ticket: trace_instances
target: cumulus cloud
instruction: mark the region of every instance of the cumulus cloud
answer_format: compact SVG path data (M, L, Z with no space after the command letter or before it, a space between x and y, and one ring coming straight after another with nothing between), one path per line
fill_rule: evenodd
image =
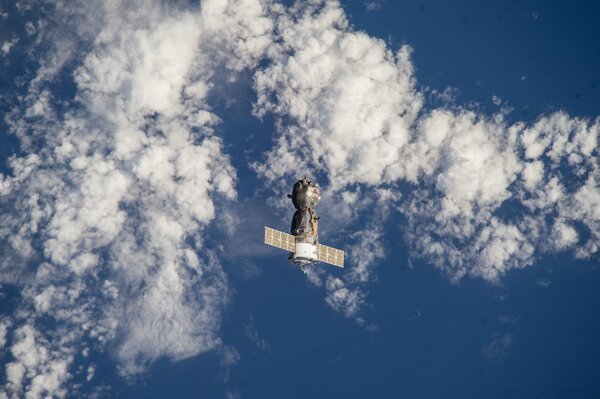
M393 181L406 174L403 165L398 162L399 152L409 138L409 129L421 105L421 95L415 91L409 47L403 47L395 54L390 51L382 40L374 39L364 33L351 31L342 9L337 2L326 2L321 5L299 6L278 18L277 27L280 37L268 51L273 62L266 68L256 73L255 84L258 95L255 112L260 116L270 112L291 118L295 122L285 126L285 134L279 135L275 147L268 153L266 161L255 166L269 181L292 174L291 164L297 168L326 173L330 189L339 189L354 183L376 184Z
M19 286L21 303L8 329L11 360L6 366L7 384L3 393L11 397L64 397L74 385L68 385L81 369L83 379L93 380L95 365L75 368L76 359L92 350L111 350L122 374L129 375L142 371L156 358L182 359L220 346L219 329L221 309L228 299L228 284L221 265L203 239L203 230L215 218L217 201L234 199L236 174L213 127L221 121L206 102L215 81L232 79L239 70L255 65L270 40L271 23L260 0L206 1L196 8L170 3L95 2L97 13L89 14L85 4L57 5L55 19L68 21L79 35L78 40L56 41L51 49L64 48L58 60L53 50L43 54L37 75L30 80L28 93L7 117L7 123L20 140L25 153L10 160L10 174L0 178L2 256L0 282ZM71 100L55 90L54 84L64 69L70 67L76 91ZM41 23L39 41L61 38Z
M414 78L410 47L405 45L393 53L383 41L352 29L338 1L316 1L297 5L279 15L276 24L277 38L268 50L269 64L255 73L256 102L255 115L271 113L277 117L278 129L271 148L254 168L280 196L299 171L306 171L319 179L330 199L324 199L322 213L333 218L339 231L356 230L357 219L377 221L352 235L344 233L347 248L358 248L349 252L348 267L343 276L328 276L323 270L309 273L310 282L326 287L328 304L354 318L365 296L364 283L373 277L373 267L384 255L381 249L385 243L382 227L391 211L399 211L404 217L403 235L413 257L422 258L436 266L454 282L468 275L496 283L508 270L530 266L539 254L569 250L582 259L598 253L599 170L597 149L600 121L572 117L561 111L539 117L534 123L510 122L510 108L504 106L497 114L487 115L447 102L436 108L428 104L426 92L419 89ZM395 195L381 196L382 189Z
M264 161L254 164L256 171L282 192L299 170L308 171L315 176L323 176L324 191L328 197L322 203L323 214L332 215L341 228L348 226L348 222L356 219L361 211L378 202L378 194L369 190L361 191L359 184L371 186L394 182L408 171L399 160L422 102L422 95L415 90L409 46L392 53L382 40L374 39L364 33L351 30L343 10L336 1L299 4L279 16L276 27L279 37L269 49L270 64L255 74L257 97L254 114L261 116L269 111L289 122L280 124L280 133ZM341 279L330 279L327 285L329 294L328 303L336 309L340 303L354 304L360 301L359 287L350 295ZM370 238L381 234L377 227L372 231L357 232L357 240L363 239L362 247L373 246L376 254L380 252L378 244L368 242ZM364 280L369 273L368 260L362 259L360 271L349 276L349 281ZM357 306L348 306L349 314L353 314ZM316 273L311 273L314 282Z
M4 57L6 57L9 53L11 49L18 41L18 37L14 37L14 38L4 41L0 47L0 51L1 51Z
M551 115L541 117L532 126L520 127L521 140L525 161L529 165L535 165L534 177L526 176L524 186L517 193L518 198L530 212L539 216L532 231L543 233L545 249L553 252L572 249L577 258L588 258L598 253L600 238L600 212L597 204L600 203L600 167L597 148L600 132L600 117L593 121L571 117L562 111Z
M597 256L600 239L598 140L600 121L572 117L563 112L540 116L534 123L510 122L506 106L497 114L487 115L450 103L451 91L438 95L439 108L429 106L426 91L418 89L409 45L392 51L385 42L352 28L337 0L300 2L289 8L257 0L205 1L199 7L179 2L129 2L55 3L52 16L40 15L24 24L28 37L15 43L39 57L35 76L22 76L27 94L16 98L5 120L23 150L9 160L10 174L0 176L1 283L18 286L22 305L3 323L0 331L12 358L6 366L6 396L64 396L78 369L84 379L95 379L95 365L75 369L74 364L92 351L111 351L124 375L141 371L159 357L179 359L222 346L218 334L221 310L228 298L228 282L219 262L205 242L204 231L215 218L220 201L235 199L235 172L214 127L221 121L209 105L209 94L247 67L254 71L255 116L275 115L277 129L272 148L252 167L280 199L300 171L314 175L324 187L322 242L335 246L343 238L349 267L335 276L325 269L310 269L308 279L325 290L327 305L360 322L375 264L386 255L385 225L392 213L403 214L403 235L412 256L428 260L455 282L467 275L497 282L509 270L531 265L539 254L570 250L578 258Z
M64 383L69 379L68 368L74 354L67 349L61 348L51 344L31 325L26 324L15 330L11 350L14 360L6 365L6 391L18 397L20 392L25 392L25 397L34 398L51 396L64 397L67 393Z

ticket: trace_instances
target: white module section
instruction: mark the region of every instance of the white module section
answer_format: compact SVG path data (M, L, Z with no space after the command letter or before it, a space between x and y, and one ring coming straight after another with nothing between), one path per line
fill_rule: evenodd
M295 246L295 250L294 257L299 258L313 260L317 261L317 249L316 245L308 243L296 242Z

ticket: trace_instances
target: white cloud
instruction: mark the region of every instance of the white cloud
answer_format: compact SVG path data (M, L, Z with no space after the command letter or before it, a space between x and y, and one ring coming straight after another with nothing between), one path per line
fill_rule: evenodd
M72 355L67 348L50 349L51 344L44 339L35 328L28 324L26 324L15 330L11 350L14 360L6 365L6 392L13 397L20 397L23 393L25 398L35 398L51 396L60 397L66 397L67 391L63 385L69 378L68 367L72 359Z
M287 13L282 13L276 23L280 38L267 50L272 62L264 69L256 72L255 81L258 99L254 111L259 117L269 112L290 119L291 123L282 125L273 149L267 154L264 162L254 164L255 169L282 193L296 176L298 170L324 175L326 181L321 181L326 195L321 206L323 215L328 215L344 229L365 209L376 204L380 194L353 189L356 184L376 185L387 182L393 182L407 174L406 166L400 161L409 138L409 130L421 106L421 94L415 90L409 47L403 47L394 55L381 40L374 39L363 33L350 30L343 11L337 2L331 1L306 5L298 4ZM328 303L335 308L345 307L346 314L354 315L363 296L360 288L347 285L366 281L374 259L381 257L381 244L369 241L367 237L382 235L380 229L373 225L362 235L357 234L356 250L352 255L362 265L347 277L347 282L337 279L328 279ZM309 277L317 284L322 284L316 272Z
M94 6L103 12L89 14L85 4L58 5L56 18L66 19L81 36L60 41L60 34L41 24L39 41L56 39L29 85L29 94L7 119L29 155L11 159L12 174L1 178L2 208L0 235L3 241L0 282L19 285L22 305L15 314L13 339L8 343L15 360L7 365L6 395L20 397L66 396L72 379L79 373L84 380L94 377L95 364L75 368L75 353L90 350L83 342L92 341L92 349L103 351L110 347L122 374L130 375L141 371L157 358L181 359L222 346L218 334L221 310L229 297L228 283L219 262L203 240L203 229L216 218L217 201L234 199L236 174L213 128L220 121L206 102L214 83L233 79L237 71L255 64L270 41L271 22L265 15L265 6L258 0L229 1L204 1L199 9L174 4L99 2ZM73 74L77 91L70 110L58 111L65 102L48 85L70 60L75 66ZM57 327L40 327L43 317Z
M7 340L7 336L8 330L11 324L9 320L5 319L4 320L0 320L0 349L3 349L6 344Z
M378 1L375 0L371 1L366 1L364 2L365 8L368 12L376 11L380 9L381 7L381 3Z
M279 197L300 170L318 178L329 198L324 198L321 213L334 219L337 230L343 232L346 246L358 249L349 252L348 267L342 277L327 276L327 272L310 272L309 279L319 286L326 280L327 302L335 308L354 318L367 290L359 286L373 277L373 265L385 255L379 250L384 242L382 226L388 216L379 209L398 210L405 216L404 238L413 256L427 259L455 281L465 276L480 277L495 283L510 269L530 266L539 253L573 250L577 257L589 257L597 253L600 240L598 210L600 179L597 148L600 122L570 116L562 111L543 116L533 123L509 123L506 116L510 108L503 107L498 114L486 115L458 106L451 100L438 109L423 108L425 95L416 87L409 47L404 45L395 54L380 40L351 28L339 3L333 0L296 5L280 15L276 23L278 37L268 51L270 64L255 73L257 96L255 112L259 117L272 112L278 119L278 133L264 159L252 165ZM356 230L355 222L359 216L378 221L356 235L372 248L363 252L359 239L355 243L346 231ZM376 192L383 189L396 195L381 199ZM360 257L364 253L378 254L369 258Z
M19 286L23 305L7 326L8 345L15 359L6 367L8 396L64 395L74 374L73 359L85 339L93 341L92 350L111 348L123 374L137 373L157 358L179 359L222 346L218 334L221 310L228 299L228 284L220 264L204 240L203 230L215 219L219 201L235 198L235 172L214 129L221 119L210 109L208 98L218 84L228 84L243 68L255 68L256 116L275 114L278 128L272 149L253 167L280 196L300 170L318 177L323 186L322 213L332 228L320 238L334 247L340 235L345 238L349 266L339 275L311 269L309 280L324 288L329 306L362 323L360 311L367 299L367 283L375 277L374 267L386 254L385 222L392 211L404 214L404 238L413 256L427 259L454 280L473 275L496 283L509 269L529 266L538 253L569 250L582 259L597 254L600 235L598 141L600 122L574 118L561 111L540 118L533 124L507 122L505 112L487 116L449 103L437 109L424 108L425 94L417 88L409 45L392 52L383 41L352 29L338 1L299 3L289 9L258 0L204 1L198 9L177 3L131 2L56 3L56 13L65 24L57 27L42 20L28 23L28 31L35 39L30 53L43 56L36 77L28 83L29 92L5 118L27 154L10 159L11 175L0 177L2 257L0 264L0 282ZM62 98L52 87L61 76L73 76L76 90L72 98ZM40 328L41 317L54 319L60 328ZM94 374L94 364L87 365L83 378ZM493 345L508 346L506 335ZM259 67L258 60L266 54L269 62Z
M523 182L528 189L531 190L535 188L542 180L544 176L544 166L543 162L539 161L529 162L525 163L523 171Z
M597 148L600 127L598 119L592 123L588 120L577 118L572 118L564 112L558 112L551 115L542 117L532 126L522 132L521 139L527 159L536 159L543 155L548 156L554 165L566 155L572 167L585 161Z
M552 227L552 238L554 247L559 250L563 250L571 246L577 242L579 238L576 230L571 226L561 221L556 221Z
M280 134L275 147L267 155L266 161L256 165L256 169L269 180L275 180L299 170L327 173L329 189L341 189L348 185L358 183L376 184L393 181L406 174L403 165L398 162L402 148L410 138L408 129L421 105L421 95L414 90L409 47L403 47L394 55L381 40L374 39L363 33L350 31L343 11L337 2L326 2L321 6L299 6L289 14L282 15L276 25L281 38L269 50L272 61L268 67L256 73L255 84L258 94L256 112L259 116L270 112L291 118L293 123L285 126L285 134Z
M4 41L0 47L0 51L1 51L4 57L6 57L9 53L13 46L19 41L18 37L17 37L12 38L12 39Z
M349 289L342 279L331 276L328 276L326 282L327 295L326 300L327 304L337 311L339 311L348 316L355 316L359 310L364 301L364 293L359 289Z

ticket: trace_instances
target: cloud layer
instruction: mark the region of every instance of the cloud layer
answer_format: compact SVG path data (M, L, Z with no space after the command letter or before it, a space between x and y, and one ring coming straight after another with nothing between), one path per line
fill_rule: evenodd
M398 210L405 218L404 237L413 258L421 258L433 264L455 282L465 276L480 277L494 283L510 269L530 266L540 254L558 251L572 251L578 259L594 256L598 253L599 229L598 200L600 196L597 148L600 122L571 117L563 112L540 116L535 123L511 122L504 109L490 116L456 105L450 100L440 108L430 107L415 80L410 47L404 45L394 54L383 41L351 28L338 1L322 1L298 5L279 16L276 26L278 38L268 51L270 65L256 73L255 84L258 96L255 112L258 116L271 112L278 116L279 128L272 148L254 169L279 191L301 170L319 178L330 198L324 205L323 214L335 218L339 226L355 228L358 218L371 221L346 244L350 249L350 268L342 278L326 277L327 303L349 315L356 315L364 296L363 283L371 278L373 266L382 255L382 226L391 210ZM314 271L310 279L319 285L322 272Z
M180 359L222 346L218 334L221 312L229 297L228 280L214 251L206 244L205 229L216 219L219 202L236 200L236 173L215 130L221 119L209 105L209 96L245 69L254 73L255 116L275 115L276 127L272 148L252 165L276 198L282 197L299 173L311 173L323 184L322 223L336 228L322 231L322 241L332 245L343 238L349 261L344 274L333 276L325 269L309 269L309 280L324 289L328 306L363 323L361 312L376 263L386 256L385 225L392 215L403 215L402 232L412 257L427 260L455 282L468 275L496 283L508 270L530 266L540 254L568 251L578 258L597 256L600 237L598 138L600 121L572 117L561 111L539 117L534 123L516 122L502 110L490 116L449 102L435 109L416 80L409 45L392 52L384 41L352 29L338 1L303 1L289 8L261 0L202 1L201 8L178 2L107 2L56 4L26 23L27 37L3 42L2 50L9 58L27 51L36 58L35 75L19 77L21 95L15 95L5 122L20 142L22 151L10 159L10 173L0 176L0 283L18 287L20 298L16 310L0 320L0 345L10 354L3 397L63 396L80 388L71 381L96 379L91 353L110 351L123 375L135 375L160 357ZM226 349L232 359L239 357L234 348ZM19 7L24 15L36 7Z
M111 350L123 375L138 373L160 356L176 360L221 346L219 337L220 311L229 298L227 280L219 262L203 239L203 230L215 217L215 201L234 200L236 174L213 128L220 121L206 102L214 81L232 79L238 71L256 64L270 38L271 21L263 16L263 5L257 1L224 2L208 0L195 10L175 4L116 2L96 2L100 14L85 12L85 4L58 5L48 20L67 20L81 42L65 38L48 26L39 35L41 58L37 74L29 83L27 96L21 99L6 121L21 141L24 155L10 159L11 175L0 176L2 257L0 281L20 287L20 304L13 317L5 316L3 337L8 336L12 361L6 365L6 383L3 394L12 397L64 396L77 386L69 383L74 377L93 378L94 363L83 369L77 367L94 351ZM68 99L56 84L75 84L75 95ZM72 78L61 82L61 75L70 70Z

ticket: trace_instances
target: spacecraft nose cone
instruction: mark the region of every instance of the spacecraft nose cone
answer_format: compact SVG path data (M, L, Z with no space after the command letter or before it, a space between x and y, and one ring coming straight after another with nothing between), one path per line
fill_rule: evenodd
M300 180L294 184L293 189L291 196L292 201L296 209L302 210L316 207L317 204L320 199L320 192L317 184L314 182L306 178Z

